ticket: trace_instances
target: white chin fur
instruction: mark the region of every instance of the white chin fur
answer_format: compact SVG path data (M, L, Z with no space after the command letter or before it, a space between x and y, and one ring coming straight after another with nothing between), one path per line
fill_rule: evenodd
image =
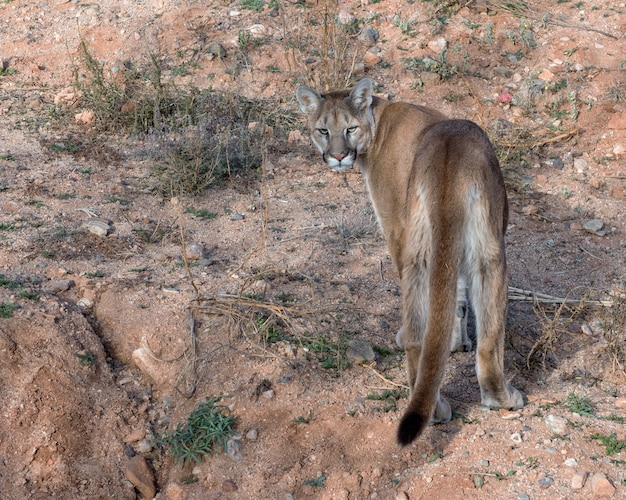
M354 163L354 162L351 158L347 157L343 160L341 162L334 158L328 157L326 162L329 167L338 172L344 172L351 169Z

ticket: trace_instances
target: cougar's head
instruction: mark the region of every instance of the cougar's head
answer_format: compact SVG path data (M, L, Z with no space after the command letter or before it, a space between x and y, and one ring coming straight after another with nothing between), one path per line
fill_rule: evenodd
M296 95L301 111L307 115L311 138L315 146L319 149L326 164L333 169L339 172L345 171L353 166L359 154L366 152L372 140L374 133L374 124L373 113L371 108L373 87L371 80L364 78L350 91L345 90L321 94L312 89L302 86L297 89Z

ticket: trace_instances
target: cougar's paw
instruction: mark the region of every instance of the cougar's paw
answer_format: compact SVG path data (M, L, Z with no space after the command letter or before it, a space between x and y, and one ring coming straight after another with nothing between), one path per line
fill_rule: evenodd
M497 409L502 408L514 410L522 408L524 405L524 396L520 391L510 385L506 385L504 394L498 396L483 394L481 399L482 405L491 409Z
M450 421L452 417L452 413L450 403L445 399L440 397L437 403L437 406L433 415L430 421L431 424L442 423L446 423Z

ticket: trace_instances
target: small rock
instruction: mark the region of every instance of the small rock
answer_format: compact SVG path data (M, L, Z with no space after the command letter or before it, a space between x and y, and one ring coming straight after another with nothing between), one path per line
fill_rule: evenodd
M553 484L554 480L552 477L543 477L538 481L542 488L546 488Z
M240 221L245 219L245 215L237 213L231 215L230 218L231 221Z
M529 495L524 493L520 493L517 498L517 500L530 500L530 496Z
M584 159L579 158L575 158L574 161L574 167L578 173L581 173L590 166L588 164Z
M591 476L590 481L591 488L594 499L598 499L611 498L615 492L615 488L603 473L596 473Z
M155 498L156 492L153 475L144 457L137 455L129 460L126 466L125 474L127 478L142 495L145 498L149 500Z
M228 493L238 491L238 487L236 483L231 479L227 479L222 482L221 488L223 492Z
M573 476L571 480L571 488L574 490L581 490L584 486L587 479L588 473L584 471L577 471Z
M250 429L246 434L246 439L253 441L256 441L258 437L258 433L257 429Z
M142 440L145 436L145 430L143 429L136 429L136 430L132 432L123 438L124 443L131 443L136 442Z
M538 174L535 179L535 183L539 185L543 185L547 184L548 180L547 176L546 176L542 174Z
M538 213L538 207L535 205L528 205L522 208L522 213L525 215L534 215Z
M615 404L616 408L622 409L626 409L626 397L618 397L617 399L616 397Z
M545 418L545 422L549 425L553 432L558 435L564 435L568 433L568 421L564 418L556 415L550 414Z
M516 443L521 443L522 441L522 437L520 433L516 432L516 433L511 434L510 439Z
M84 225L88 231L100 237L105 237L111 232L112 228L108 221L98 218L90 218Z
M249 27L248 30L251 34L256 35L262 35L266 33L267 29L263 24L254 24Z
M509 104L512 102L513 98L512 94L508 92L503 92L498 95L497 99L498 103L505 104Z
M485 459L480 461L482 462L480 463L482 467L489 467L490 463L489 460Z
M556 157L552 162L553 169L554 168L560 170L562 170L563 169L565 165L563 160L559 157Z
M473 477L473 482L475 487L477 488L481 488L484 484L484 477L480 475L476 474L474 474Z
M499 66L498 66L493 69L493 72L497 74L498 75L508 78L512 77L514 73L509 69L505 67Z
M216 57L219 59L222 59L226 57L227 53L225 48L219 43L214 41L214 42L210 43L207 48L207 54L209 54L209 56Z
M373 361L375 358L375 354L373 349L370 344L362 340L357 339L353 339L348 343L348 347L346 351L346 355L347 359L356 363L361 363L367 361Z
M602 236L606 234L606 231L603 231L604 223L599 219L593 219L586 222L583 226L586 231L594 234Z
M267 399L271 399L273 398L275 394L273 390L271 389L264 391L262 394L263 397Z
M398 500L409 500L410 498L408 493L404 491L399 491L396 495L395 499Z
M338 15L337 18L341 24L348 24L346 25L352 24L356 22L356 17L345 10L341 10Z
M47 287L47 290L52 293L58 293L66 291L74 285L74 281L69 279L62 279L60 280L55 280L50 282Z
M370 51L367 51L364 56L364 63L366 67L373 67L380 63L382 59L379 55L374 53Z
M442 37L438 37L429 41L427 45L430 50L437 54L441 54L448 48L448 43L446 39Z
M577 467L578 465L578 463L576 459L574 458L568 458L564 461L564 465L567 467Z
M580 331L584 334L589 336L593 336L595 334L594 333L591 327L586 323L582 323L580 327Z
M235 461L241 461L243 458L242 449L242 445L240 440L233 439L229 439L226 444L226 452L229 458Z
M379 37L379 34L377 30L373 28L366 28L361 31L358 36L358 40L359 40L369 47L374 47Z
M137 445L137 450L139 453L146 454L153 450L153 445L151 441L146 439L142 439Z
M187 259L192 261L196 261L200 259L204 256L205 249L202 244L196 243L186 244L185 251L185 255Z

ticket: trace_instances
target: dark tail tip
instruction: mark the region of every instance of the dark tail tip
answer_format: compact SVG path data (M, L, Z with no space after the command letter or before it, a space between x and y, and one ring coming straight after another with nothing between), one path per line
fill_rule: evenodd
M411 443L421 434L428 423L428 419L424 418L424 416L416 412L407 412L402 418L398 429L397 438L398 443L403 446L409 445Z

